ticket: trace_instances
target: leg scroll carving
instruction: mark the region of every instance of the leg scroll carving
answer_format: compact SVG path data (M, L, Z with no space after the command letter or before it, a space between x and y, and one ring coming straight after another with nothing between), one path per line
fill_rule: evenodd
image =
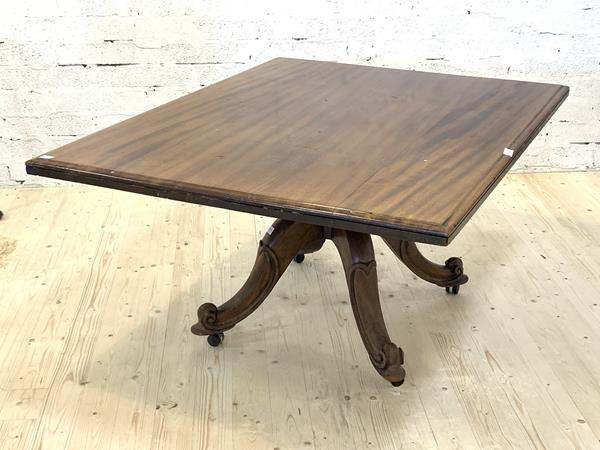
M376 265L372 243L370 235L334 229L333 240L340 254L346 275L350 295L351 303L358 329L372 364L379 374L395 386L401 385L405 377L405 371L402 365L404 361L402 350L391 342L384 321L379 299Z
M444 265L437 264L430 261L421 254L415 243L411 241L397 240L383 237L383 240L394 253L415 275L424 280L445 288L447 292L451 292L455 294L459 293L459 286L467 282L468 278L463 271L463 263L461 259L456 257L449 258Z
M322 228L317 226L282 220L276 220L260 242L254 266L247 280L238 292L229 300L218 307L211 303L206 303L200 306L197 311L198 321L191 329L192 333L199 335L211 335L216 345L221 342L214 337L226 330L230 329L257 309L273 288L287 267L300 250L311 243L322 238Z

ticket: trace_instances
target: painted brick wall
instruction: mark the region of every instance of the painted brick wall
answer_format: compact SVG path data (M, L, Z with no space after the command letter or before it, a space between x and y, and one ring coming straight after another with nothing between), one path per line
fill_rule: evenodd
M503 2L451 0L363 1L327 0L279 1L183 0L23 0L3 3L0 18L0 184L31 183L53 184L51 180L27 177L24 170L24 160L277 56L311 58L389 67L561 83L572 87L569 99L522 158L516 170L583 170L600 168L600 0L507 0Z

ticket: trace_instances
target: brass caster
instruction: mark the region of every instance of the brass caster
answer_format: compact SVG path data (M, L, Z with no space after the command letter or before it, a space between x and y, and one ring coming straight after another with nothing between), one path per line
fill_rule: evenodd
M454 285L456 286L449 286L445 287L446 292L455 295L459 293L460 286L458 285Z
M219 346L222 342L224 338L224 333L220 332L215 334L210 335L207 337L207 341L210 346L215 347Z

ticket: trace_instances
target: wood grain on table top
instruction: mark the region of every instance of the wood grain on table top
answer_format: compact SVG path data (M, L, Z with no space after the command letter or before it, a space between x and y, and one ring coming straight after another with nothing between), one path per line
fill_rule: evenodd
M76 141L27 162L28 173L43 175L275 216L287 217L373 233L395 235L425 242L447 245L568 95L568 87L558 85L439 74L303 60L278 58ZM513 157L502 154L505 147L514 150Z

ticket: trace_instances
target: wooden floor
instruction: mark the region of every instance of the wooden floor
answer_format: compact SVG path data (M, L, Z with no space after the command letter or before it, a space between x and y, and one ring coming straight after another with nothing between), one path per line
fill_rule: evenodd
M417 279L395 259L379 238L375 239L384 311L392 339L406 350L407 382L395 389L372 370L353 320L340 261L331 242L300 265L294 263L259 310L226 335L223 346L215 349L189 331L198 305L204 301L222 302L235 292L251 268L258 240L272 219L102 189L84 187L0 189L0 208L6 213L0 224L0 448L47 449L287 449L511 448L600 449L600 173L512 175L503 182L451 246L424 248L425 254L438 261L461 255L470 280L457 297Z

